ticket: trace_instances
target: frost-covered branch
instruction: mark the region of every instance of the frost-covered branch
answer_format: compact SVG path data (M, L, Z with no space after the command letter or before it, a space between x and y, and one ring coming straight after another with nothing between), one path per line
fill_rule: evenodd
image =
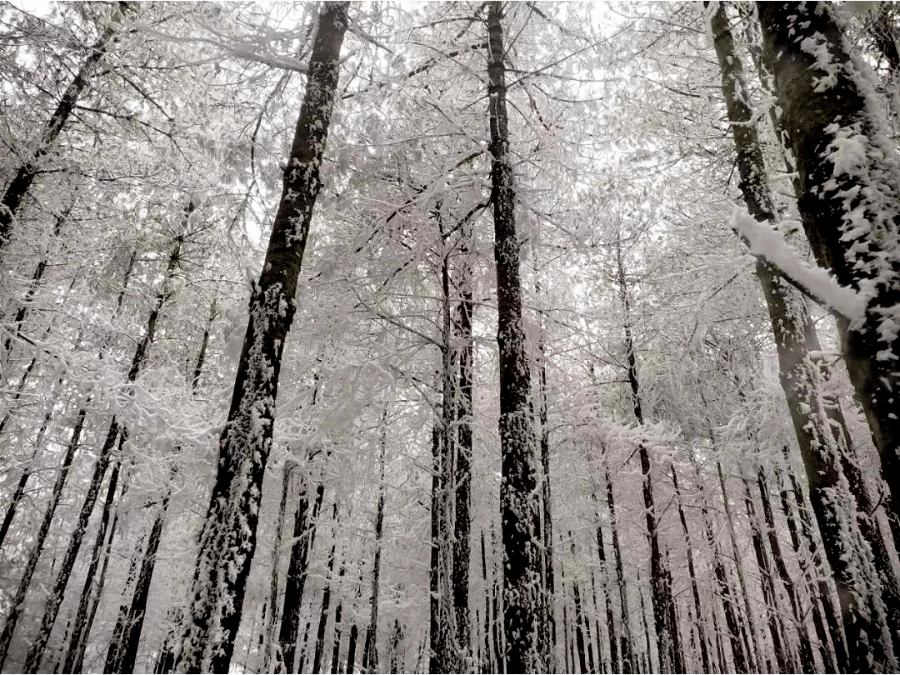
M758 222L742 207L736 207L732 215L731 225L750 249L750 253L777 268L784 277L799 290L813 300L852 323L862 320L865 309L864 300L858 293L841 285L824 269L814 268L800 258L776 231L770 228L767 224Z

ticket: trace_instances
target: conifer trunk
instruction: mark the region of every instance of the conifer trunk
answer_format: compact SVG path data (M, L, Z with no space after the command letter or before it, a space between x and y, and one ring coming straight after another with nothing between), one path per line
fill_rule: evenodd
M79 99L88 85L91 77L102 59L116 40L121 29L115 23L123 19L123 11L127 6L127 2L118 2L113 8L110 22L94 45L66 90L43 129L40 141L28 160L19 167L14 177L7 187L0 203L0 254L9 241L15 221L22 203L40 169L40 160L47 155L65 126Z
M896 414L896 392L900 390L900 335L894 330L895 308L900 302L900 261L897 250L900 233L900 156L890 140L888 130L876 107L875 94L862 61L852 58L841 21L829 3L758 3L765 61L774 78L783 132L797 162L798 182L798 207L818 265L829 268L841 285L858 291L865 310L864 317L845 324L843 351L849 375L867 418L891 493L893 517L900 517L900 420ZM843 161L837 149L848 142L856 144L866 156L852 167ZM816 53L828 53L828 64L822 64ZM875 666L874 662L862 662L859 667Z
M684 509L676 471L674 464L670 467L672 476L676 499L676 503L683 532L686 540L688 568L695 611L697 632L703 672L708 673L712 672L708 650L704 616L702 609L694 560L693 548Z
M79 444L87 412L87 406L89 401L85 401L79 410L61 466L52 490L49 502L18 586L0 634L0 670L4 664L24 601L46 541L55 512L59 504L65 483Z
M320 169L338 83L340 50L348 22L346 1L324 5L319 15L310 62L307 85L284 178L282 194L269 242L262 274L251 295L248 324L228 418L220 439L218 471L200 541L200 548L191 592L192 600L177 669L187 672L228 671L242 612L243 598L255 546L262 482L271 446L281 359L288 332L296 310L297 283L316 199L321 186Z
M520 255L515 215L515 192L510 154L506 97L504 37L502 23L503 5L499 2L490 2L487 14L489 54L488 78L492 196L495 236L494 254L497 275L498 331L500 383L501 498L503 549L505 655L506 669L510 672L542 672L547 668L549 653L541 650L544 616L541 583L541 558L540 505L534 461L537 448L530 405L531 379L526 353L524 328L522 321L522 293L519 275Z
M319 483L316 489L314 502L310 506L310 492L308 478L304 477L301 484L301 492L295 512L293 532L293 543L289 560L279 634L280 653L279 658L287 673L295 672L294 666L296 645L299 634L299 624L308 569L309 556L314 544L317 520L324 495L325 483Z
M363 655L363 671L370 673L378 671L379 659L377 649L377 639L379 604L381 560L385 502L385 478L386 420L382 420L382 435L380 445L379 466L380 470L379 483L379 495L376 509L375 526L375 553L373 563L372 574L370 608L370 619L365 641Z

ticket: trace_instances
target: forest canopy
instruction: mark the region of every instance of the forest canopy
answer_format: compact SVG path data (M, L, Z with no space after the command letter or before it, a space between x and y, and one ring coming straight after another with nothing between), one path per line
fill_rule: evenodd
M14 2L0 4L0 666L2 672L623 672L897 672L900 668L900 113L900 6L892 2L483 2Z

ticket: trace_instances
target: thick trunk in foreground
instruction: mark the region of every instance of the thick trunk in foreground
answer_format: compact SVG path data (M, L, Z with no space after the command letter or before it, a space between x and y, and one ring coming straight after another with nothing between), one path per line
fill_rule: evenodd
M798 167L799 206L813 251L820 265L830 266L841 284L856 288L871 270L863 263L881 248L860 228L840 243L845 227L845 198L861 179L840 170L830 153L845 141L872 150L869 134L874 133L859 82L829 7L820 4L815 11L797 4L763 3L759 7L764 36L764 54L775 76L776 88L783 111L782 122L790 141ZM838 588L852 671L894 667L895 662L881 597L881 583L869 548L865 544L858 525L857 506L840 467L840 449L835 442L821 392L819 373L808 352L812 323L804 303L773 268L761 262L757 270L768 306L779 359L780 374L810 486L812 503ZM742 86L742 67L735 53L724 10L720 7L712 19L725 96L737 148L741 187L751 215L759 221L776 222L776 214L765 178L765 166ZM845 342L846 361L881 454L885 473L900 468L896 455L900 426L883 408L888 393L880 388L900 385L900 374L877 364L876 352L892 345L877 345L880 297L870 301L865 327L851 326ZM820 48L838 61L831 86L817 74L813 49ZM900 180L895 152L883 149L885 166L872 165L875 173L892 172ZM894 293L900 300L900 277L881 277L879 292ZM852 199L861 219L873 194ZM844 258L849 240L855 240L860 261ZM849 191L835 198L830 181ZM879 227L886 228L896 236L896 224L882 222ZM870 380L891 375L896 379L875 384ZM900 214L900 203L894 195L895 213ZM858 351L861 345L872 351L862 356Z
M320 169L337 88L340 50L347 25L348 2L325 4L319 16L310 63L308 82L284 178L282 195L269 242L263 271L251 295L248 326L239 363L229 415L219 442L219 465L206 520L200 539L200 548L191 593L191 605L177 669L187 672L228 672L242 612L243 598L255 546L262 482L271 446L278 384L283 349L296 308L295 295L315 201L321 186Z
M506 107L505 56L501 2L491 2L487 14L489 53L488 77L492 195L495 235L494 253L497 278L498 332L500 386L501 496L504 586L504 619L506 642L505 660L507 672L543 672L547 666L549 654L541 650L544 617L541 581L541 556L540 503L534 464L536 442L529 400L531 381L525 346L525 335L522 320L522 294L519 273L520 255L515 216L515 192L509 146L508 120Z
M843 348L849 375L865 413L881 459L884 476L891 490L893 515L900 518L900 418L896 414L900 384L900 334L894 329L900 292L900 159L879 111L867 66L853 57L834 6L818 3L758 3L765 62L774 76L775 87L782 114L782 129L798 165L798 207L818 265L829 268L839 283L858 292L865 314L846 325Z

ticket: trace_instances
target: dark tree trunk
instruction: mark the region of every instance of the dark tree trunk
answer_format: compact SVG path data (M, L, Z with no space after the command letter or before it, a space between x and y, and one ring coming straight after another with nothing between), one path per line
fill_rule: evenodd
M499 364L500 376L500 418L499 427L502 461L501 502L504 557L504 622L506 641L505 661L508 672L543 672L547 667L549 654L541 646L545 620L541 584L541 557L540 506L534 461L537 448L529 399L531 383L522 318L521 282L519 277L520 255L515 215L515 196L506 104L505 55L502 21L503 5L499 2L490 2L487 16L489 54L488 77L492 195L495 236L494 252L497 280Z
M53 517L59 504L64 486L78 447L86 416L87 406L89 401L85 401L79 411L57 478L55 482L45 514L37 533L35 542L30 553L2 630L0 634L0 669L5 661L17 622L51 526Z
M321 483L316 487L315 499L311 507L308 478L304 477L294 519L293 540L287 575L279 635L280 659L287 673L295 672L294 666L296 645L299 632L300 614L302 607L304 589L307 577L309 556L314 544L317 520L324 495L325 483Z
M191 594L191 607L177 669L187 672L228 672L242 610L243 599L255 545L262 482L271 446L279 376L284 345L296 310L295 300L299 275L315 202L321 185L320 169L338 83L340 51L348 21L346 1L324 5L320 13L309 66L309 77L284 178L282 194L269 241L263 271L251 295L248 325L240 358L228 420L220 437L218 470L203 531Z
M343 602L339 601L335 610L334 621L333 642L330 673L335 674L340 672L340 650L342 631L342 624ZM342 563L340 571L338 575L339 580L343 579L345 572L345 565Z
M312 670L313 673L322 673L322 658L325 652L325 637L330 609L332 577L334 569L335 555L335 544L333 543L328 557L327 570L327 575L323 592L322 601L320 611L320 617L317 629ZM337 510L337 502L334 506L333 522L336 526Z
M596 538L598 558L601 565L601 588L603 611L606 620L610 657L610 672L617 672L622 673L626 672L624 665L619 660L618 637L620 630L615 621L612 608L612 604L609 587L610 569L606 554L603 535L598 513L596 528ZM597 635L599 648L600 635L598 631ZM595 494L592 499L597 500Z
M839 672L850 672L849 656L846 649L847 644L839 614L832 601L833 593L823 575L827 568L826 563L822 558L814 535L813 526L803 489L790 467L790 458L786 445L783 452L791 484L791 489L795 498L796 512L799 516L802 534L812 566L809 570L811 585L813 574L816 578L815 587L811 586L812 596L818 596L821 603L825 620L834 648ZM787 502L787 491L782 493L784 509L789 509ZM795 551L799 551L799 539ZM802 555L801 560L805 559Z
M733 595L731 587L728 581L728 575L721 557L710 518L708 506L703 488L702 477L693 452L689 455L696 473L697 481L701 494L701 512L704 523L707 543L710 550L714 576L723 607L732 653L734 671L740 673L746 673L752 670L749 658L749 649L745 649L741 636L741 628L740 613L737 600ZM725 669L724 656L721 663Z
M375 551L372 572L370 609L370 620L366 635L363 656L363 670L368 673L377 672L379 661L377 649L377 640L380 582L380 575L385 502L385 478L386 420L382 421L382 435L380 441L379 470L379 495L376 509L375 526Z
M749 485L741 470L741 477L744 487L744 502L750 529L751 539L759 572L763 599L777 667L780 672L796 672L796 668L791 662L789 653L784 641L783 631L779 618L782 612L778 601L771 561L766 548Z
M405 672L403 656L401 652L401 647L403 639L403 631L399 619L395 619L393 630L389 646L390 673L400 673Z
M900 419L896 414L896 391L900 390L900 335L893 329L894 309L900 301L900 261L896 255L900 224L900 159L875 109L874 93L859 60L853 60L840 20L828 3L758 3L765 62L774 76L783 132L798 165L798 207L818 265L829 268L841 285L858 291L865 315L844 323L844 356L850 377L865 413L882 462L883 474L891 490L893 515L900 518ZM865 154L865 174L859 168L845 167L836 150L842 142L855 142ZM881 659L876 626L859 626L873 641L871 651L860 655L859 668L870 669ZM824 72L813 51L800 46L812 44L828 52L830 72ZM852 603L867 604L864 596Z
M609 509L613 550L615 558L616 584L619 590L620 610L621 622L619 626L618 637L621 646L620 650L622 666L621 673L636 673L637 665L635 660L636 650L631 627L623 561L618 533L614 494L612 484L607 470L605 475L607 503Z
M264 663L265 669L270 672L275 672L277 663L281 661L275 653L277 634L279 577L278 572L280 567L282 535L286 517L287 501L290 490L291 476L296 466L292 460L286 460L283 467L282 484L282 489L273 547L270 592L268 604L268 614L266 620L266 639Z
M889 633L886 642L884 608L880 608L878 574L856 573L857 565L870 570L875 562L862 544L854 499L841 489L842 473L828 418L812 413L822 409L818 381L819 375L807 352L812 324L803 302L773 269L761 263L757 269L769 308L778 351L782 381L809 480L814 509L838 588L853 670L883 667L894 662ZM852 261L843 260L843 245L831 239L841 239L844 197L836 201L822 192L818 198L809 193L831 178L834 166L822 159L833 135L824 130L841 108L845 121L856 120L863 109L863 100L853 83L838 78L839 89L823 96L815 91L814 58L795 47L809 31L809 40L827 40L830 48L843 48L829 8L824 6L792 37L796 16L806 16L808 9L772 3L759 5L764 35L764 51L774 74L783 112L782 122L788 133L799 170L799 205L813 250L820 264L831 267L840 283L854 287L862 278ZM742 94L742 67L736 57L723 8L712 17L729 116L732 120L745 199L752 215L758 220L775 221L775 212L765 180L765 169L750 111ZM871 336L872 327L848 333L845 346L847 363L882 456L884 470L900 468L897 458L896 420L889 422L882 407L886 393L879 404L870 398L882 385L872 383L876 343ZM801 94L816 95L815 108L807 107L807 101L794 100ZM852 351L865 343L871 351L872 360ZM850 62L848 53L834 52L840 62ZM867 323L873 324L873 303ZM867 580L876 581L876 587L867 587ZM782 51L783 57L775 59L775 51ZM827 178L820 172L827 165Z
M435 209L444 248L441 265L442 306L441 311L441 383L442 395L440 429L437 439L437 453L434 457L437 483L432 502L432 551L436 553L436 567L432 569L432 586L436 587L437 595L432 601L431 608L438 613L430 619L435 631L430 638L432 648L428 670L434 673L451 673L459 671L456 626L455 592L452 586L455 576L453 533L453 511L454 457L456 445L453 424L455 415L453 358L448 248L444 236L440 203ZM466 613L468 609L466 597Z
M456 635L461 655L465 661L460 665L464 668L474 665L472 640L469 613L469 576L471 552L470 544L471 530L471 463L473 443L472 425L473 413L473 369L474 347L472 324L474 307L468 243L471 234L463 224L458 258L462 261L458 283L462 297L458 306L457 337L459 341L456 420L457 436L454 473L455 501L453 564L453 602L456 615Z
M358 625L353 624L350 631L349 638L347 656L347 663L345 673L350 674L354 672L355 660L358 636Z
M39 143L26 163L19 167L13 179L7 187L0 204L0 253L6 245L12 233L14 223L22 203L40 169L39 163L49 152L69 118L79 99L88 85L91 77L98 64L118 37L119 26L114 25L123 18L122 13L128 4L119 1L114 8L110 23L104 30L100 38L91 48L90 52L64 93L53 113L43 129Z
M677 627L672 621L670 609L673 605L670 574L663 560L659 541L658 524L652 479L652 464L650 454L645 444L641 443L637 448L643 476L643 495L647 532L650 548L651 596L658 648L659 667L662 672L683 672L680 651L677 647ZM624 338L627 357L627 376L631 388L634 416L639 425L644 424L641 404L635 345L631 326L629 288L623 259L621 242L618 237L616 241L617 282L625 316L624 325Z
M801 608L796 586L789 573L781 548L777 533L768 485L763 467L759 465L757 478L767 536L772 554L773 562L783 585L788 596L794 621L798 634L801 666L804 673L810 674L815 672L815 663L805 618Z
M687 553L688 567L695 612L702 667L703 671L708 673L712 672L707 643L705 628L705 616L702 609L695 566L692 542L688 527L675 467L671 465L671 471L679 516L687 546Z

